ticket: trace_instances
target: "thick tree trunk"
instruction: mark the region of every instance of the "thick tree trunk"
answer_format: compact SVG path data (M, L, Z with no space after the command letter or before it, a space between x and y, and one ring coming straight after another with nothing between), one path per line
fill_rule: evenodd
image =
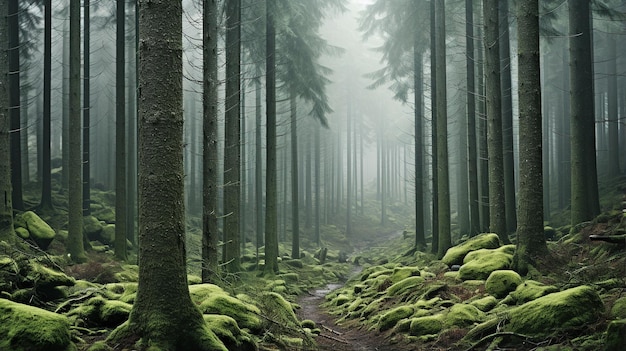
M413 63L414 107L414 152L415 202L415 248L419 250L426 249L424 214L424 154L425 156L424 148L423 115L424 111L423 102L423 63L422 65L423 56L419 48L417 34L414 40L413 55Z
M437 255L439 246L439 232L438 228L439 216L438 206L439 201L438 186L439 181L438 174L438 164L437 119L437 108L431 108L431 156L432 186L431 190L432 196L432 206L431 210L432 216L431 226L432 236L432 241L431 252ZM430 36L431 43L430 44L431 53L430 58L431 68L430 72L431 76L431 89L430 89L432 105L434 106L437 100L437 79L436 75L438 58L437 51L436 35L437 31L436 22L436 1L430 1L430 27L431 31Z
M91 176L90 171L91 164L90 163L90 95L90 4L89 0L84 0L83 5L84 30L83 53L83 116L83 123L82 136L83 140L82 159L82 177L83 181L82 188L82 206L83 216L91 215L90 204L90 180Z
M51 36L52 28L51 24L52 12L52 7L51 0L45 0L44 7L44 59L43 82L43 112L42 135L42 170L41 174L42 180L42 192L41 201L39 206L41 210L48 212L53 211L52 195L51 172Z
M607 77L607 83L608 125L608 173L609 177L615 177L619 175L620 171L619 158L619 154L618 119L617 80L617 65L616 42L612 35L608 34L608 45L609 55L607 64L608 68Z
M2 195L2 201L0 207L0 241L5 241L11 244L15 241L15 235L13 225L13 216L10 157L10 137L9 128L10 124L8 91L9 89L8 74L9 70L8 59L8 25L7 21L8 15L8 3L5 3L0 6L0 192Z
M182 1L165 1L160 2L141 2L139 9L140 20L139 123L139 283L136 299L127 324L122 325L110 338L114 339L127 336L129 332L139 335L145 344L163 350L226 350L207 327L200 312L190 299L187 282L183 190L183 164L182 59Z
M541 93L539 51L539 23L538 0L533 1L517 1L518 33L518 59L520 72L526 72L519 76L519 112L520 138L519 142L520 158L520 180L517 233L517 245L514 257L514 268L524 275L537 258L547 254L547 249L543 232L542 150Z
M22 179L21 162L22 154L21 147L20 100L21 83L20 82L20 56L19 25L19 7L18 0L8 0L8 82L9 86L8 90L9 104L8 112L10 117L10 150L12 197L13 207L18 210L24 210L22 190Z

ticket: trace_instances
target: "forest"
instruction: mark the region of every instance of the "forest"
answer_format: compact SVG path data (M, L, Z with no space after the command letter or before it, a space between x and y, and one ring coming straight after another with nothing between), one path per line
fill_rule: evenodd
M0 350L20 351L441 350L626 350L626 70L626 44L626 2L615 0L75 0L6 0L0 7L0 251Z

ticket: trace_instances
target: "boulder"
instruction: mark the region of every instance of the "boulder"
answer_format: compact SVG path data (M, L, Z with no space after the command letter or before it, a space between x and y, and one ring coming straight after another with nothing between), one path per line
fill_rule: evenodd
M104 244L108 245L114 243L115 237L115 224L107 224L103 226L99 236L101 242Z
M532 280L527 280L521 284L512 292L509 295L503 302L509 304L522 304L526 302L531 301L543 296L560 291L554 286L548 285Z
M486 296L484 297L470 302L470 304L476 307L480 310L484 312L488 312L489 311L495 307L497 303L497 299L493 296Z
M211 331L215 334L228 350L254 351L258 350L250 335L240 329L237 323L233 318L223 315L207 314L203 316L205 321Z
M381 332L392 328L402 319L410 317L414 313L414 309L410 306L401 306L392 309L383 314L380 318L378 322L378 328Z
M95 217L91 215L83 217L83 230L89 239L90 240L97 240L105 244L109 244L110 242L107 243L103 241L100 235L103 229L103 224Z
M396 283L409 277L418 276L422 275L421 274L420 268L408 266L406 267L398 267L393 270L393 272L390 277L391 282L395 284Z
M605 346L605 351L623 351L626 347L626 319L620 319L609 323L606 333Z
M14 302L4 299L0 299L0 350L25 351L47 351L51 350L66 351L76 349L71 342L70 327L69 320L65 316L31 306Z
M95 297L90 299L84 304L73 309L68 313L68 317L72 318L79 319L88 326L109 327L116 327L124 322L128 319L132 306L132 305L121 301L113 300L108 300L101 297Z
M420 276L411 276L400 281L390 286L387 290L387 295L391 296L395 296L400 295L408 291L416 290L414 289L421 285L425 282L425 279Z
M513 259L513 255L507 253L502 251L492 250L485 250L479 255L473 255L472 259L464 263L459 270L459 278L463 280L486 280L492 272L498 270L504 270L509 269Z
M487 279L485 283L485 290L490 294L497 298L502 298L506 296L509 292L513 291L522 283L522 279L520 275L516 272L511 270L496 270L491 273Z
M546 295L509 310L509 321L505 327L505 331L521 333L525 335L545 336L557 331L593 324L604 311L604 306L597 292L591 286L581 286Z
M455 326L463 328L476 323L484 321L486 317L485 313L473 305L469 304L456 304L450 308L445 318L445 324L448 326Z
M225 293L215 293L217 294L212 294L202 301L199 308L203 314L215 314L228 316L234 319L240 327L249 329L253 332L259 332L262 327L262 322L259 316L261 315L260 310L254 305L246 303Z
M35 213L31 211L26 211L20 216L16 216L16 220L15 224L19 227L22 227L28 230L30 238L43 250L46 250L56 235L56 232L43 220Z
M457 264L459 265L463 263L463 259L469 252L481 249L494 249L500 247L500 242L497 234L493 233L483 233L471 238L466 241L448 249L441 261L450 266Z
M611 309L611 317L615 318L616 319L626 319L626 296L620 298L615 301Z
M443 328L443 315L436 315L432 316L428 316L413 318L411 319L409 329L409 334L413 336L421 336L425 335L438 334Z

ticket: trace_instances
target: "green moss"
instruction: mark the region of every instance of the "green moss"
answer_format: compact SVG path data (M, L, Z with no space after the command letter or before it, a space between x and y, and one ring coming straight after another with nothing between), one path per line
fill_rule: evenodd
M439 333L443 328L443 315L436 315L432 316L428 316L413 318L411 320L409 328L409 334L412 336L421 336L435 334Z
M261 303L265 315L272 316L272 320L286 326L299 326L300 324L295 314L292 304L283 298L283 296L275 292L270 292L262 294Z
M126 265L122 265L122 271L115 274L116 279L121 282L138 282L139 274L139 269L137 265L132 265L128 264Z
M484 312L488 312L489 311L494 307L495 307L497 303L497 299L493 296L486 296L484 297L470 302L470 304L476 307L480 310Z
M110 299L116 299L120 301L132 304L135 300L138 287L138 283L132 282L127 282L123 283L113 283L105 285L106 289L110 292L105 295ZM110 295L114 293L116 295Z
M25 228L21 227L17 227L16 229L15 227L15 232L20 238L25 239L25 240L30 238L30 234L28 230Z
M31 211L27 211L16 217L15 222L16 225L27 229L32 239L41 249L46 250L51 242L56 237L56 232L43 220L35 213Z
M422 285L426 281L420 276L411 276L392 285L387 289L387 295L391 296L395 296L400 295L408 291L413 290L418 286Z
M228 350L236 350L249 351L256 350L256 346L250 335L242 331L235 320L229 316L208 314L209 315L203 315L205 321L210 329L220 340Z
M333 299L333 303L337 306L341 306L351 301L352 300L350 296L343 294L338 295Z
M102 242L100 235L102 231L103 227L102 223L95 217L90 215L91 216L83 216L83 230L85 234L91 240L97 240Z
M113 351L114 349L107 345L105 342L101 341L97 341L88 348L87 351Z
M595 323L599 315L604 312L603 303L595 290L588 286L581 286L546 295L509 310L509 323L505 326L506 331L518 332L527 335L548 335L556 331Z
M209 297L214 294L226 294L226 292L220 287L216 285L208 283L202 284L197 284L189 286L189 290L190 296L192 300L195 304L199 304L203 301Z
M482 254L477 256L470 261L463 264L459 270L459 277L463 280L479 279L482 280L487 279L491 272L498 270L508 269L511 265L513 256L503 252L496 252L494 249L489 252L486 251Z
M300 324L303 328L308 328L312 330L316 328L317 325L315 321L308 319L304 319L306 320L302 320Z
M202 302L199 307L203 314L216 314L229 316L235 319L240 327L247 328L253 331L260 331L262 324L260 317L260 310L255 306L247 303L223 293L220 294L216 293L210 295L205 299Z
M558 291L558 289L554 286L548 285L532 280L527 280L521 284L509 295L514 303L521 304ZM502 302L509 303L506 300Z
M395 268L393 272L389 278L391 282L395 284L396 283L405 279L409 277L420 276L421 274L419 268L415 267L397 267L399 268Z
M406 318L410 316L414 313L414 309L410 306L401 306L392 309L383 314L380 318L378 322L378 328L380 332L390 329L394 327L399 320Z
M70 325L68 320L65 316L34 307L17 303L0 298L0 350L25 351L69 350L72 346L70 336Z
M620 319L622 320L613 321L609 324L606 332L605 349L607 351L619 351L624 350L624 346L626 345L626 319Z
M133 306L127 303L115 300L108 300L101 297L95 297L90 299L84 304L72 309L67 315L76 324L80 321L88 326L115 327L123 323L128 319L132 307Z
M484 321L485 317L485 313L473 305L469 304L456 304L450 308L448 313L445 319L445 324L448 326L453 326L464 327L480 322Z
M377 312L381 307L385 300L385 298L380 298L373 301L362 311L361 316L362 318L366 318L372 314L373 313Z
M441 260L443 262L449 266L457 264L462 264L464 258L469 252L481 249L494 249L500 247L500 242L497 234L493 233L482 233L456 246L449 248L444 256Z
M290 283L297 283L299 280L299 275L296 273L285 273L283 274L279 274L278 277L285 282Z
M188 274L187 278L188 280L188 284L191 285L197 285L202 283L202 279L200 276L192 274Z
M511 270L496 270L491 273L487 279L485 283L485 288L487 292L495 297L500 298L506 296L509 292L513 291L522 283L522 279L520 275L516 272Z
M39 263L32 261L28 263L27 269L26 280L35 287L38 294L51 295L57 295L52 291L55 287L62 286L73 286L75 282L74 278L70 277L65 274L46 267Z
M100 231L99 235L100 241L105 244L111 244L114 242L115 236L115 224L107 224L102 227L101 233Z
M616 319L622 319L626 318L626 297L621 297L615 301L611 309L611 316Z

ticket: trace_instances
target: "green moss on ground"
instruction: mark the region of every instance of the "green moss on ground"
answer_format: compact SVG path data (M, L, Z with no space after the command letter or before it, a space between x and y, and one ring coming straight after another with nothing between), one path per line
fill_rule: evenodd
M34 307L18 303L3 299L0 299L0 350L25 351L47 351L54 350L65 351L74 350L75 348L71 341L69 320L65 316Z
M481 249L494 249L500 247L500 242L497 234L493 233L483 233L471 238L466 241L448 249L441 261L449 266L462 264L464 258L469 252Z
M29 231L29 236L42 250L46 250L56 235L56 232L42 219L38 215L32 211L26 211L20 215L16 215L14 222L15 226L24 228Z
M520 275L516 272L511 270L496 270L491 273L487 279L485 283L485 288L487 292L497 298L502 298L506 296L509 292L513 291L522 283L522 279Z
M393 328L396 324L396 323L402 319L410 317L414 313L414 309L410 306L400 306L383 313L378 322L378 330L382 332L383 331Z
M498 270L505 270L509 268L512 262L513 256L504 252L493 250L485 250L480 253L482 254L473 256L472 259L462 265L459 270L459 278L463 280L486 280L492 272Z
M515 291L511 292L503 302L507 304L522 304L526 302L531 301L543 296L559 291L557 287L550 285L546 285L540 282L532 280L527 280L516 287Z

